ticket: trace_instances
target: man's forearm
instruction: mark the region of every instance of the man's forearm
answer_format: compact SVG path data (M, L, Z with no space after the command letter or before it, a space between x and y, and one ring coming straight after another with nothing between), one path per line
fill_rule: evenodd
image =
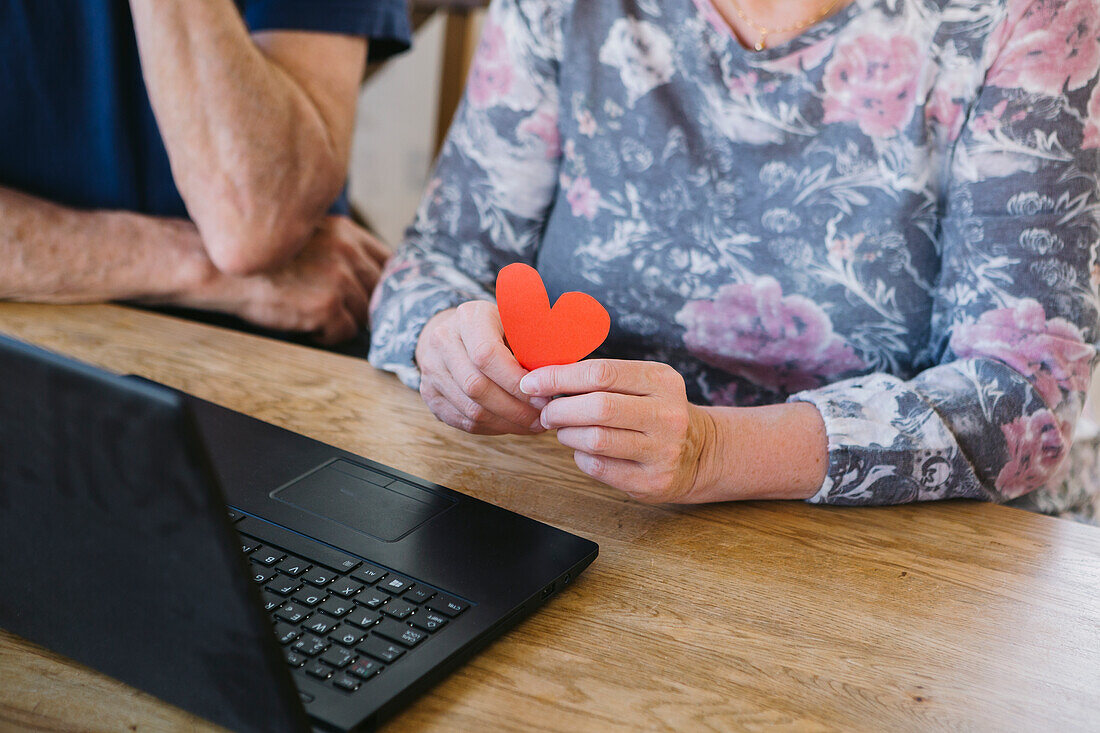
M113 211L79 211L0 187L0 286L0 299L60 303L91 302L118 299L170 300L207 282L216 272L204 251L196 228L188 222Z
M345 179L356 89L365 53L364 40L330 35L322 41L298 39L303 45L282 64L259 49L231 0L130 0L147 88L178 186L213 261L226 272L251 273L286 261L296 253L337 195ZM308 71L290 66L290 58L300 59L304 54L312 58ZM320 64L327 53L333 56L331 64ZM358 52L358 66L346 60Z

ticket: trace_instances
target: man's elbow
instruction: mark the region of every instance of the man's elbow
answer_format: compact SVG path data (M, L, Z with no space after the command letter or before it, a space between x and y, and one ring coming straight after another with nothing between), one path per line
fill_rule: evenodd
M305 216L287 216L261 222L242 220L220 223L207 227L199 226L208 257L218 270L228 275L241 277L259 274L285 265L302 249L317 223Z

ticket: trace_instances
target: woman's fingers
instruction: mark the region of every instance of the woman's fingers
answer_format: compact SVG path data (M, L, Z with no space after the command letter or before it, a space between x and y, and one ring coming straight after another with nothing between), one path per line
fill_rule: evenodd
M652 442L645 434L631 430L592 426L560 428L557 433L557 440L564 445L587 454L634 461L643 461L652 451Z
M568 365L543 367L533 371L522 378L520 386L522 393L531 396L551 397L562 394L580 394L590 392L614 392L641 396L660 393L672 385L672 376L676 373L665 365L654 362L605 359L592 359Z
M511 432L527 433L543 431L538 411L529 405L514 398L477 369L464 352L456 355L446 363L447 375L437 381L436 386L442 394L464 414L477 423L492 424L495 428Z
M603 392L594 392L580 395L560 397L552 401L542 410L541 417L542 425L549 429L576 426L603 426L613 428L625 428L634 431L648 432L655 415L648 398L644 397Z
M462 417L444 421L469 432L520 433L542 432L538 411L525 403L519 402L477 369L470 360L455 329L444 323L430 335L423 348L418 348L418 362L421 368L422 388L427 385L442 399L446 401ZM433 409L440 419L444 419L440 413Z
M540 409L546 402L540 397L534 401L520 390L519 383L527 372L518 362L505 343L503 328L496 305L486 302L468 302L457 309L459 321L459 335L471 360L477 369L510 394L519 402L530 405L535 401L536 409Z
M690 484L684 482L672 468L649 465L631 460L592 454L577 450L574 454L575 463L582 472L599 481L622 491L636 500L646 503L682 503L689 492Z
M478 424L464 414L438 391L433 383L427 382L422 382L420 393L425 403L436 417L442 422L450 426L469 433L486 435L503 434L507 431L502 430L494 431L487 426Z

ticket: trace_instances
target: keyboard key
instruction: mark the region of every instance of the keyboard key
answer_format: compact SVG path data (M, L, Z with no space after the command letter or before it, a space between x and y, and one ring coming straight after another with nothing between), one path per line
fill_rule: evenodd
M364 680L369 679L377 674L385 668L377 662L361 657L350 665L346 670L346 673Z
M255 582L259 584L262 584L267 582L276 576L275 572L258 566L253 569L254 573L252 577Z
M353 578L359 580L367 584L373 584L385 577L387 573L385 570L369 564L364 564L349 575Z
M343 619L344 621L366 629L375 624L381 617L377 611L373 611L366 608L357 606Z
M231 509L227 509L227 512L230 523L234 523L238 521L243 518L243 514L237 511L230 508Z
M301 584L298 580L284 576L276 576L266 587L268 591L283 597L289 596L300 588Z
M326 635L338 625L338 621L322 614L315 614L301 626L317 634Z
M284 603L283 599L277 595L265 589L262 593L264 604L264 610L270 612L276 609Z
M428 608L453 618L462 613L469 605L465 602L443 594L440 594L426 603Z
M331 644L325 639L321 638L309 633L305 633L291 646L293 650L310 657L320 654L326 650Z
M339 618L345 615L352 610L353 606L352 602L333 595L318 606L318 610L322 611L327 614L334 617Z
M262 544L257 540L241 535L240 540L243 554L247 555L263 547Z
M320 661L338 669L346 666L355 659L355 655L350 651L339 646L333 646L319 657Z
M337 580L329 586L328 590L339 595L344 598L350 598L363 589L365 585L347 578L342 578Z
M371 636L360 643L355 649L360 652L380 661L387 663L392 663L404 654L405 650L400 646L390 643L379 637Z
M347 573L359 566L361 561L328 546L318 543L299 534L254 517L246 516L234 526L237 531L253 537L258 537L262 542L282 548L295 556L309 558L310 563L323 565L339 573Z
M275 612L275 616L288 622L294 624L301 623L310 613L309 609L293 603L287 603Z
M361 641L365 635L366 631L345 623L336 628L335 630L329 633L329 639L334 642L349 647L353 647Z
M293 668L298 668L305 664L308 660L308 658L292 650L288 649L284 651L284 656L288 665L289 665Z
M403 595L402 598L411 603L419 604L428 600L434 596L434 591L424 586L417 586Z
M315 607L325 599L325 593L309 586L304 586L293 595L294 600L302 604L311 608Z
M332 681L332 685L337 688L349 692L354 692L359 689L361 683L356 679L346 674L337 674Z
M302 633L295 627L283 622L277 622L275 625L275 632L280 644L285 646L296 640Z
M381 611L385 614L397 619L404 619L414 612L417 608L409 604L396 600L381 607Z
M327 666L317 661L313 661L306 666L305 670L306 674L321 680L327 680L332 674L332 670Z
M374 609L378 608L388 601L392 599L392 596L372 589L363 592L356 597L356 603Z
M419 628L431 632L436 631L447 623L447 619L440 614L424 609L413 615L410 619L410 623Z
M283 559L284 555L281 551L266 547L262 547L248 556L252 561L257 563L266 567L271 567Z
M389 619L383 619L379 624L372 628L372 632L392 641L398 642L405 646L414 647L428 637L427 633Z
M413 582L406 578L395 575L391 575L381 582L378 587L388 592L395 594L401 594L413 586Z
M277 570L286 575L293 577L297 577L307 570L312 566L309 563L299 558L290 555L276 566Z
M309 583L319 587L322 587L332 582L336 576L333 572L323 568L316 567L303 575L302 579Z

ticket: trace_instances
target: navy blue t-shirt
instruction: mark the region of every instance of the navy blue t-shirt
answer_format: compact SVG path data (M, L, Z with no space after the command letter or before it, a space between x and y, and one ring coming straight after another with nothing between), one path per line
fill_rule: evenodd
M153 115L141 71L133 24L127 0L0 0L0 185L77 208L121 209L164 216L186 216L186 211L171 174L167 154ZM410 32L406 0L235 0L251 30L310 30L368 37L372 61L408 48Z

